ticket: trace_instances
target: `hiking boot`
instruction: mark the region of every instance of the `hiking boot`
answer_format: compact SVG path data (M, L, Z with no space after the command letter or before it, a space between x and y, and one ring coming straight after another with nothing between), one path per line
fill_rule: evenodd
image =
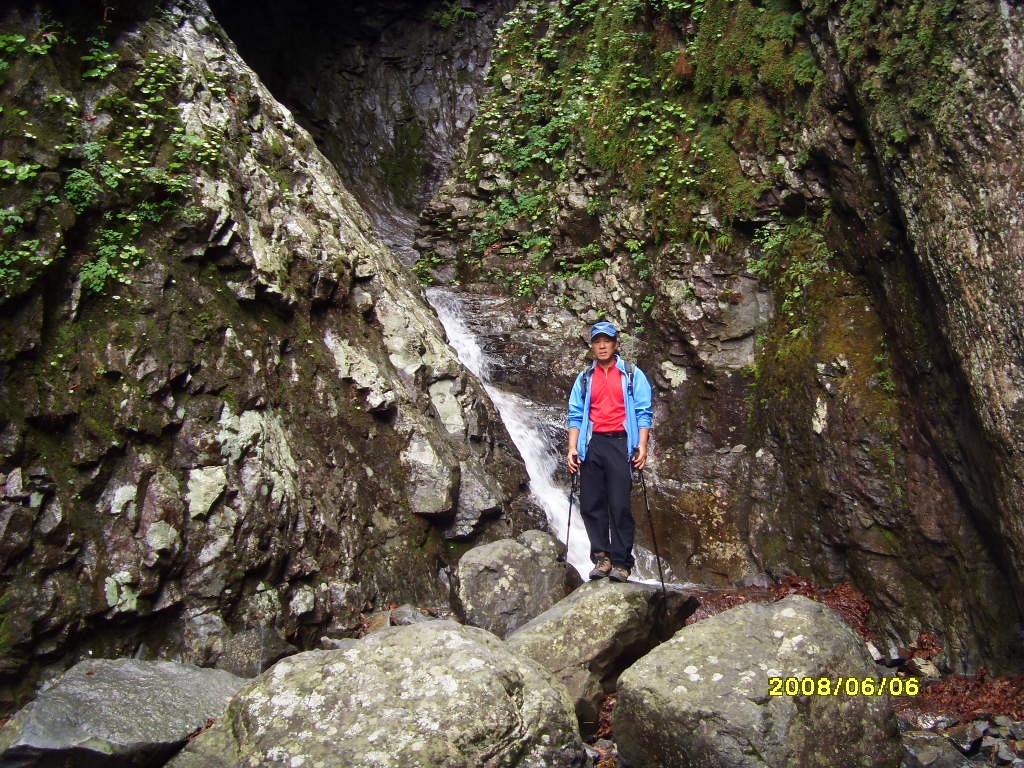
M610 569L610 577L611 581L620 582L628 582L630 574L630 569L616 566Z
M605 553L596 553L595 567L590 571L589 576L590 580L595 580L607 577L612 570L612 564L610 559Z

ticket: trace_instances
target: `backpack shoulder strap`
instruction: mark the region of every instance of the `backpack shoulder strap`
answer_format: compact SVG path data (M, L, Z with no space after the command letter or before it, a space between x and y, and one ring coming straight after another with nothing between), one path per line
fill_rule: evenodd
M592 364L582 371L580 375L581 377L581 384L582 402L586 402L588 386L595 366Z

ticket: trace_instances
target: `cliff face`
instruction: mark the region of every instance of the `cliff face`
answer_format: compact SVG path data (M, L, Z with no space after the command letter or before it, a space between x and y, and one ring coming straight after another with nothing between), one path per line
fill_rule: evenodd
M1021 530L1024 474L1024 340L1020 332L1024 300L1024 231L1020 219L1024 195L1020 140L1024 129L1023 18L1019 3L994 3L959 3L949 8L927 3L881 5L865 16L840 3L805 3L814 26L816 50L826 66L832 87L854 106L879 163L882 179L909 243L909 267L918 277L930 320L949 356L936 358L949 370L959 400L952 414L936 402L929 415L927 431L937 442L952 433L959 445L940 449L959 488L1020 601L1024 543ZM934 360L923 359L910 329L895 317L892 321L912 374L913 396L928 389L916 386ZM895 271L883 262L877 273L895 309L905 311L908 297L896 295ZM885 253L869 246L865 266Z
M201 2L123 14L87 6L63 13L9 12L3 21L3 288L0 324L0 454L3 690L29 685L40 669L83 653L173 656L252 674L286 649L357 630L361 612L382 602L409 600L421 605L448 604L443 574L457 541L518 530L536 523L520 497L525 472L486 395L459 364L415 281L374 233L369 218L309 136L264 88Z
M317 0L294 2L215 0L211 6L244 56L279 100L290 108L308 130L370 216L375 228L408 266L418 257L410 246L418 215L448 172L450 163L476 113L478 92L483 88L496 28L503 15L514 5L514 0L481 0L469 3L440 0L394 0L366 3L327 3Z
M432 280L502 286L531 332L514 334L495 322L491 345L556 378L518 383L540 400L557 403L586 356L579 336L601 314L625 328L624 353L654 375L658 401L652 486L661 546L676 573L696 581L731 581L798 573L825 585L850 580L873 600L875 628L886 642L907 643L921 628L941 633L954 667L1011 664L1019 641L1020 355L1020 166L1012 147L1020 141L1020 8L1004 3L603 3L522 3L503 30L490 83L464 162L423 216L420 271Z
M584 328L603 314L625 329L623 353L648 371L658 390L653 466L646 475L662 553L680 578L719 584L805 574L824 586L848 580L868 594L881 640L907 644L920 629L941 634L953 667L1006 666L1019 656L1021 556L1021 167L1021 10L1015 3L666 1L521 2L502 29L485 99L476 108L496 26L510 3L218 3L147 4L122 14L104 4L56 5L42 17L19 5L1 21L0 338L0 646L5 694L83 652L172 656L251 673L285 650L354 631L365 608L394 601L445 602L445 572L463 542L542 524L525 500L523 468L485 393L455 358L403 259L423 278L487 294L491 317L477 319L502 384L558 408L587 355Z

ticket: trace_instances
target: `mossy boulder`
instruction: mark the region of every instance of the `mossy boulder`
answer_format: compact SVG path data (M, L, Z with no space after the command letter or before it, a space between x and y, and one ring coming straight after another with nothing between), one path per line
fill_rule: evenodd
M443 620L382 629L335 651L309 651L284 659L239 692L223 718L193 741L169 764L170 768L238 768L276 762L307 765L368 765L403 768L502 766L508 768L581 768L588 763L565 688L549 680L546 671L533 661L512 652L490 632Z
M884 672L873 661L863 641L829 608L799 595L775 603L747 604L686 627L624 672L620 678L613 726L621 755L632 764L661 768L702 764L733 768L768 768L790 765L830 767L891 766L898 762L899 746L890 696L860 695L860 681L871 680L873 694ZM787 695L786 680L798 682L814 681L814 695ZM857 680L856 695L849 695L840 680ZM819 680L829 683L829 695L819 694Z

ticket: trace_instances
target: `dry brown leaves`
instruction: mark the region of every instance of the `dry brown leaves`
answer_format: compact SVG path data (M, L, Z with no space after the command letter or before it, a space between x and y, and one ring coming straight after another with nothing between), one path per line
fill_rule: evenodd
M777 600L793 594L798 594L823 603L834 610L865 640L871 640L871 633L867 625L867 617L872 608L864 596L849 583L842 583L829 590L822 590L806 579L794 576L789 576L778 584L769 586L769 590Z
M932 659L943 651L943 646L936 636L928 632L923 632L918 635L917 641L908 650L908 654L907 658L921 658Z
M602 702L598 717L598 725L595 735L596 739L614 740L614 732L612 718L617 699L617 694L608 694ZM594 746L598 753L598 757L593 768L618 768L619 764L617 753L613 750L605 749L599 746Z
M780 583L771 585L766 589L752 588L746 589L712 590L697 593L702 602L697 611L686 622L691 624L747 602L774 602L790 595L799 594L827 605L838 613L865 640L871 639L871 633L867 626L867 618L871 608L864 595L847 582L828 590L819 589L809 580L794 576L788 576Z
M902 715L909 716L923 714L950 717L963 721L995 715L1005 715L1014 720L1024 720L1024 675L987 679L984 669L973 677L953 675L924 687L920 695L913 697L900 697L894 700L895 709Z
M773 599L768 591L753 589L720 589L694 592L700 598L701 603L697 610L685 620L686 625L690 625L723 612L739 605L749 602L766 602Z
M594 736L599 739L604 738L611 739L613 735L613 729L612 718L617 698L617 694L609 694L604 698L599 712L597 729Z
M808 579L795 576L789 576L779 583L771 585L766 589L753 588L743 589L711 590L697 593L701 600L701 606L685 623L691 624L747 602L774 602L795 593L823 603L834 610L865 640L871 640L871 634L866 623L871 607L864 595L847 582L828 590L819 589Z

